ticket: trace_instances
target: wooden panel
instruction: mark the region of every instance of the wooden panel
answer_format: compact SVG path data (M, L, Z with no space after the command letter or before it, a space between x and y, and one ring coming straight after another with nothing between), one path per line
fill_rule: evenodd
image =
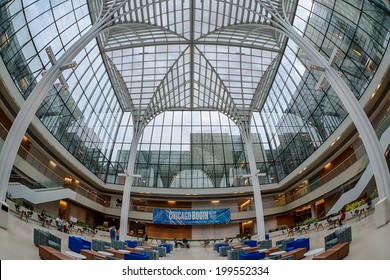
M151 238L155 238L172 239L176 238L179 240L184 238L191 239L192 239L192 226L172 225L147 224L146 227L146 231L150 239Z

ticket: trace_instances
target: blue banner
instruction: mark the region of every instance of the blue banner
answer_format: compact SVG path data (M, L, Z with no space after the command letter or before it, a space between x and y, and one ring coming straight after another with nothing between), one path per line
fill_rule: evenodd
M202 225L221 224L225 224L230 222L231 217L230 208L216 209L205 209L193 210L171 209L163 209L155 208L153 211L153 223L159 224L182 225Z

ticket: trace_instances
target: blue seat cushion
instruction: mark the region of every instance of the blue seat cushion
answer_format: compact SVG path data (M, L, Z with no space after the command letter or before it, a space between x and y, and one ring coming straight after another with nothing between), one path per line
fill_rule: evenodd
M288 252L293 250L296 249L292 246L293 247L288 247L284 250Z

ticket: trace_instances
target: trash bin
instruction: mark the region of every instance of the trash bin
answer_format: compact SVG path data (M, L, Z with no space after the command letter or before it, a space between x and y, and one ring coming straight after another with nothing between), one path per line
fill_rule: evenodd
M0 227L6 229L8 229L8 218L9 212L8 214L9 206L6 202L0 201Z

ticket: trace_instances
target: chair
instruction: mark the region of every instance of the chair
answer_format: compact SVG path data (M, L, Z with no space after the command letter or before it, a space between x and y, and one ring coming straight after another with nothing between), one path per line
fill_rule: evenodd
M337 244L348 242L351 242L352 240L352 233L350 225L349 227L345 227L336 229L334 232L324 237L325 249L326 250L327 250Z
M258 242L258 246L262 249L270 249L268 248L272 247L272 240L262 240Z
M110 242L108 242L96 239L92 239L92 245L91 245L93 250L98 251L103 251L107 248L110 248L111 245Z
M121 249L125 249L126 246L127 248L127 242L116 240L115 240L111 242L111 247L118 250Z
M172 244L164 243L162 244L160 244L159 247L165 247L166 249L166 253L168 254L169 252L170 254L173 248L173 245Z
M225 256L223 257L227 256L227 251L233 248L231 247L233 246L223 246L219 247L219 256Z
M73 251L79 253L84 249L90 250L91 248L91 242L83 239L79 237L73 236L69 236L68 239L68 248Z
M286 244L295 240L294 238L287 238L285 239L276 241L276 248L277 246L279 250L285 250L286 248Z
M336 221L335 222L332 218L328 218L327 220L328 226L329 224L329 229L333 229L335 227Z
M294 241L290 242L287 243L285 249L287 252L291 251L295 249L302 248L306 248L307 251L311 250L310 249L310 243L309 238L299 238Z
M257 241L255 240L247 240L242 243L245 245L251 247L256 247L257 245Z
M264 259L265 257L265 252L244 252L239 255L239 259L242 260L257 260Z
M241 249L232 249L227 251L227 259L230 260L239 260L240 254L244 253L245 251Z
M137 242L135 241L129 240L124 241L127 243L127 247L132 248L138 247L137 246Z
M219 254L219 248L223 246L229 246L229 244L225 243L227 244L223 243L215 243L214 246L214 250L218 252Z
M34 232L33 241L36 246L42 245L47 246L49 246L59 251L61 251L61 238L58 237L54 235L47 231L45 231L38 229L34 229Z
M132 253L133 252L125 254L124 255L124 260L148 260L150 259L148 255L144 254Z

